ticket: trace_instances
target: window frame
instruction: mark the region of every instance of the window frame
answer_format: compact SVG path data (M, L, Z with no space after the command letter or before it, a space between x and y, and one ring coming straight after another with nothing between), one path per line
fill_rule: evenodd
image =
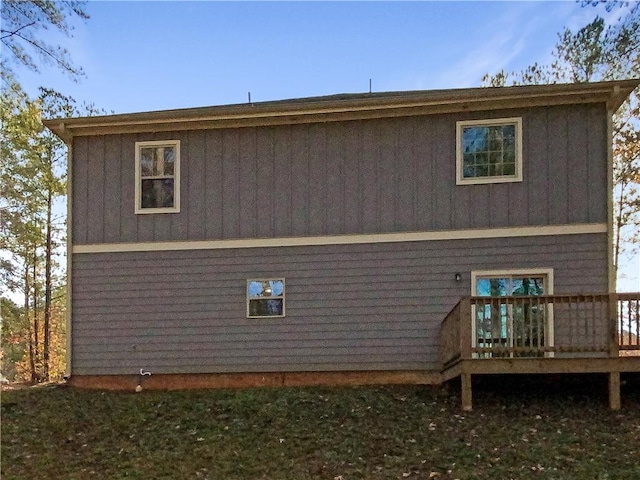
M523 182L523 159L522 136L522 117L510 117L506 118L485 119L458 121L456 123L456 185L465 185ZM464 150L462 142L464 129L470 127L497 126L503 126L505 125L515 125L515 175L510 175L479 177L465 178L463 174L463 168L464 164L463 160Z
M471 272L471 296L478 297L477 282L479 278L490 278L525 277L541 276L546 278L546 289L545 296L550 296L554 295L554 268L545 267L541 268L504 269L490 270L476 270ZM546 315L546 330L547 334L545 338L546 346L553 348L555 336L554 328L553 305L548 303ZM476 310L475 305L472 305L471 312L471 317L472 347L477 347L476 316ZM544 357L554 357L554 352L546 352ZM474 358L478 358L478 354L474 352Z
M266 278L248 278L246 282L246 315L248 319L258 319L281 318L286 317L286 283L284 277L270 277ZM282 282L283 289L281 295L273 296L268 298L275 300L282 299L282 315L250 315L250 304L251 300L265 299L265 297L251 297L249 291L249 286L251 282L267 282L270 281L277 281Z
M141 141L135 142L135 214L149 214L180 213L180 140L157 140L155 141ZM174 172L173 176L174 182L174 190L173 195L174 203L174 207L146 208L142 208L142 180L140 160L142 148L147 148L149 147L172 147L175 149Z

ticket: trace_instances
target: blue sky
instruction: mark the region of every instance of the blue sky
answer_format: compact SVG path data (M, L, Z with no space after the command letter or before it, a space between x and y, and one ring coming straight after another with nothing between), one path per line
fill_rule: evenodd
M29 93L35 94L39 85L52 87L81 101L93 102L98 107L117 113L170 109L246 102L249 91L253 102L352 92L367 92L371 78L373 91L435 89L479 86L483 73L519 70L535 62L548 63L559 32L565 27L576 30L588 23L598 14L613 22L620 14L618 8L609 13L602 7L581 7L579 1L566 1L474 2L259 2L165 1L113 2L91 1L88 5L89 21L77 25L72 40L51 35L51 41L63 43L70 51L76 64L83 67L88 76L75 84L53 67L45 68L37 75L18 68L18 78ZM622 285L624 289L639 290L640 262L637 255L627 265Z
M407 90L478 86L483 73L522 68L535 61L546 62L559 33L564 26L580 28L598 13L606 14L603 8L582 8L575 1L558 2L177 2L89 2L90 20L77 26L72 40L64 40L76 63L85 69L88 77L75 85L53 68L45 68L40 76L20 72L20 79L29 90L43 83L115 113L246 102L249 90L254 101L368 91L370 77L374 91Z

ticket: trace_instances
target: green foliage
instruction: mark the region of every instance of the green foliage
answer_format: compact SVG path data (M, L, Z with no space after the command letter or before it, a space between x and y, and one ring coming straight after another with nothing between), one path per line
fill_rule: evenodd
M78 105L74 99L50 89L41 88L38 96L31 100L15 82L0 95L0 142L3 161L0 165L0 247L6 255L2 259L5 268L1 279L8 289L21 293L25 300L22 308L23 324L31 331L22 333L28 340L33 379L48 379L51 367L55 372L60 372L60 358L64 359L64 349L58 348L65 343L57 338L64 326L64 305L56 305L51 295L64 284L64 271L58 268L56 260L62 258L66 209L64 203L66 188L66 145L42 125L42 117L91 115L100 111L91 105Z
M70 37L73 29L72 20L76 18L85 20L89 18L85 8L87 2L67 0L63 1L41 0L3 0L1 6L2 27L0 31L0 39L3 45L3 54L0 68L4 79L13 77L12 65L16 64L24 66L34 71L39 71L34 55L47 64L53 64L67 73L71 78L76 79L84 74L81 68L74 66L66 49L60 46L51 44L43 39L43 31L51 29Z
M65 191L64 159L66 150L63 143L43 127L41 120L46 99L43 95L35 100L31 100L16 86L0 95L1 150L3 161L0 167L0 180L2 187L2 194L0 198L0 211L2 215L2 223L0 227L0 247L12 254L14 262L30 254L44 242L44 225L48 194L59 198ZM13 269L20 275L23 269Z
M17 367L18 363L24 359L27 349L28 343L28 339L24 337L24 332L29 330L25 317L20 307L10 300L5 298L0 298L0 323L1 327L0 346L1 348L0 353L1 365L0 372L8 381L16 381L21 377Z
M637 251L640 240L640 129L637 122L640 117L640 112L636 104L635 113L627 115L628 123L619 123L615 133L613 150L615 162L613 172L615 188L614 193L614 224L616 228L615 233L614 266L619 266L623 243L624 241L628 250ZM618 118L625 118L622 114ZM636 120L635 124L632 119Z
M640 3L635 2L623 11L621 16L614 24L606 25L604 20L598 16L591 22L575 32L567 28L558 34L558 41L552 53L553 61L547 66L534 63L521 71L508 73L503 70L493 75L485 74L482 79L483 86L494 86L566 83L577 83L640 77Z
M19 314L22 327L21 337L26 339L27 347L20 350L27 359L13 355L10 360L14 365L24 364L33 381L47 380L61 372L61 361L64 357L64 313L64 303L56 302L53 294L64 283L64 272L57 268L57 261L62 257L63 231L65 218L66 164L66 145L42 125L42 117L89 115L98 112L92 105L79 106L73 99L47 88L41 88L36 98L30 98L22 90L12 69L17 66L39 72L39 64L53 64L75 80L84 75L82 69L73 65L68 51L50 40L52 36L44 31L53 31L54 35L71 36L76 21L88 19L85 1L65 0L4 0L1 4L0 40L3 48L0 69L3 90L0 96L0 154L3 161L0 166L0 246L2 250L0 280L5 289L23 295L24 301Z
M115 479L126 478L151 479L440 479L625 479L640 478L638 461L640 404L639 390L625 392L623 411L613 412L606 408L606 382L582 378L583 388L564 381L546 385L520 378L488 389L475 385L474 411L461 414L459 397L431 387L411 386L342 388L277 388L168 392L119 393L58 387L38 387L2 393L2 479Z
M0 152L3 160L0 166L0 184L2 189L0 197L0 248L11 255L10 259L12 267L7 270L12 274L6 279L7 284L18 285L24 269L18 267L17 260L30 256L36 245L44 240L42 232L42 218L38 214L44 206L44 198L40 189L40 181L44 177L40 171L42 148L34 143L43 130L40 120L40 112L36 103L30 101L15 83L11 88L3 91L0 97Z

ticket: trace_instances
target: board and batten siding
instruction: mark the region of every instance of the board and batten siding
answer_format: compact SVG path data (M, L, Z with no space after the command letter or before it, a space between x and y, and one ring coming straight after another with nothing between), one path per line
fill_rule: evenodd
M573 105L494 111L485 116L479 112L266 127L75 137L73 148L73 245L89 244L289 237L445 230L581 223L603 223L607 221L607 142L605 105ZM506 117L523 117L523 182L456 186L456 121ZM135 141L181 140L181 213L174 214L136 215L134 211L134 173Z
M235 249L73 254L73 371L74 375L136 374L141 367L154 373L262 372L376 370L439 370L439 324L461 297L471 294L470 271L480 270L553 268L556 294L607 291L607 234L595 234L417 242ZM286 278L286 318L246 319L246 280L250 278L282 278ZM454 281L457 272L462 273L462 282Z

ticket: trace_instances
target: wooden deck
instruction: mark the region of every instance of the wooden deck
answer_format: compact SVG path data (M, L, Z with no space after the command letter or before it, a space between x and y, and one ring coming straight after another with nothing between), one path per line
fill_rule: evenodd
M609 406L615 410L620 409L620 373L625 372L640 372L640 293L611 293L607 294L492 297L467 297L462 299L443 320L441 326L441 346L442 374L444 382L460 376L462 387L462 408L468 411L472 409L472 375L489 374L603 373L609 376Z

